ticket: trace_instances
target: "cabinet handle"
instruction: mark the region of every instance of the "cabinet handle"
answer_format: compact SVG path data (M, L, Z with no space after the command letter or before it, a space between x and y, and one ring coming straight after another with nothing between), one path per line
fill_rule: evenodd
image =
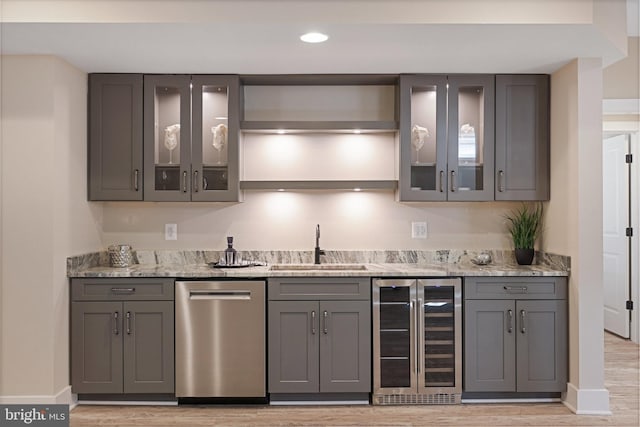
M410 318L413 319L414 325L415 330L417 331L418 317L416 313L416 300L411 300L410 303ZM413 369L417 374L417 358L413 365ZM418 346L416 342L415 348L416 346L416 352L414 356L418 354L419 352L419 344ZM416 332L414 332L414 338L416 334ZM417 338L416 336L416 340L417 342Z
M129 335L131 335L131 312L129 311L127 311L126 316L126 333Z
M498 175L498 190L499 192L503 192L505 191L504 186L504 172L503 170L499 170Z
M439 186L439 190L441 193L444 192L444 185L443 180L444 182L444 172L442 169L439 173L439 181L440 179Z
M111 292L115 294L120 294L125 293L130 294L135 292L135 288L111 288Z
M506 292L511 293L527 293L528 289L527 286L503 286L503 288Z
M323 312L323 332L324 334L328 334L327 321L328 313L325 309Z
M416 328L417 334L416 339L417 343L416 364L416 370L418 374L420 373L421 369L420 369L422 361L422 353L424 350L424 346L422 337L424 332L422 326L423 321L424 323L424 306L422 302L422 299L418 299L416 310Z
M521 326L521 333L526 333L526 314L525 310L521 310L520 312Z
M194 173L193 184L194 192L198 192L198 173L197 169Z
M456 172L453 170L452 169L450 173L451 177L451 189L450 187L451 192L455 192L456 190L456 180L455 182L456 176Z
M119 335L118 322L118 318L119 314L116 310L113 314L113 331L114 335Z
M509 332L507 333L512 333L513 327L513 312L510 308L507 312L508 327L507 331Z
M186 193L187 193L187 171L183 171L183 192Z
M139 191L139 171L140 170L136 169L134 171L134 189L136 192Z
M208 186L208 182L206 177L204 175L203 178L203 190L207 190Z
M316 313L314 309L311 313L311 331L314 336L316 333L316 326L315 328L316 320Z

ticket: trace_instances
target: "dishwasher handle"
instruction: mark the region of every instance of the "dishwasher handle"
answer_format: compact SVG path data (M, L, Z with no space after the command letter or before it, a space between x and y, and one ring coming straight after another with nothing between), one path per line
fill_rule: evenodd
M251 291L240 290L236 291L220 290L189 290L189 299L192 300L251 300Z

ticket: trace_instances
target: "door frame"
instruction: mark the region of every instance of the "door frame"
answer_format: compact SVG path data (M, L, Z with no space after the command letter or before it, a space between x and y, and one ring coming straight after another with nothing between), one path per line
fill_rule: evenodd
M630 337L633 342L640 343L640 275L638 270L640 266L639 259L640 211L639 207L640 191L640 172L637 165L640 161L640 123L632 121L603 121L603 138L621 134L625 134L630 135L630 151L633 156L633 162L631 165L631 193L637 197L632 197L631 204L631 227L635 230L631 239L631 273L632 293L631 297L634 304L634 308L631 313Z

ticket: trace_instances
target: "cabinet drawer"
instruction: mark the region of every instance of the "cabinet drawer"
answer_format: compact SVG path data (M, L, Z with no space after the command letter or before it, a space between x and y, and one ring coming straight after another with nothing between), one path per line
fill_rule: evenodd
M277 278L269 279L268 284L268 300L274 300L370 300L370 278L366 278Z
M174 280L165 278L152 279L150 278L102 278L88 279L85 278L81 279L72 279L71 284L71 296L73 301L130 300L174 300Z
M567 295L567 282L565 277L468 277L464 279L464 299L566 299Z

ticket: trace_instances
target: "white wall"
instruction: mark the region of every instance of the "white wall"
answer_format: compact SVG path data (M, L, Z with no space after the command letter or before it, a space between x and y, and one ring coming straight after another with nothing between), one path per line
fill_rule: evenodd
M44 56L3 56L2 61L2 254L2 360L0 386L0 401L10 403L51 403L69 400L68 310L69 288L66 276L66 256L93 251L101 248L97 219L101 213L101 207L86 203L86 104L87 86L86 75L60 59Z
M506 233L504 214L513 209L519 207L518 203L491 202L483 203L434 203L408 204L395 202L392 192L275 192L246 192L244 203L234 204L193 203L105 203L103 222L103 244L128 243L136 249L224 249L227 235L235 236L235 247L240 250L310 250L314 247L315 224L320 223L322 231L321 246L326 249L395 249L498 248L511 249L511 243ZM428 221L428 239L411 239L411 221ZM164 223L176 223L178 227L178 241L164 241Z
M579 59L573 61L552 75L551 112L551 201L547 203L546 216L547 232L544 244L546 250L571 256L572 268L569 284L569 385L564 402L578 413L609 413L609 393L604 387L604 348L602 303L603 299L602 268L602 153L601 149L602 133L602 65L599 59Z

